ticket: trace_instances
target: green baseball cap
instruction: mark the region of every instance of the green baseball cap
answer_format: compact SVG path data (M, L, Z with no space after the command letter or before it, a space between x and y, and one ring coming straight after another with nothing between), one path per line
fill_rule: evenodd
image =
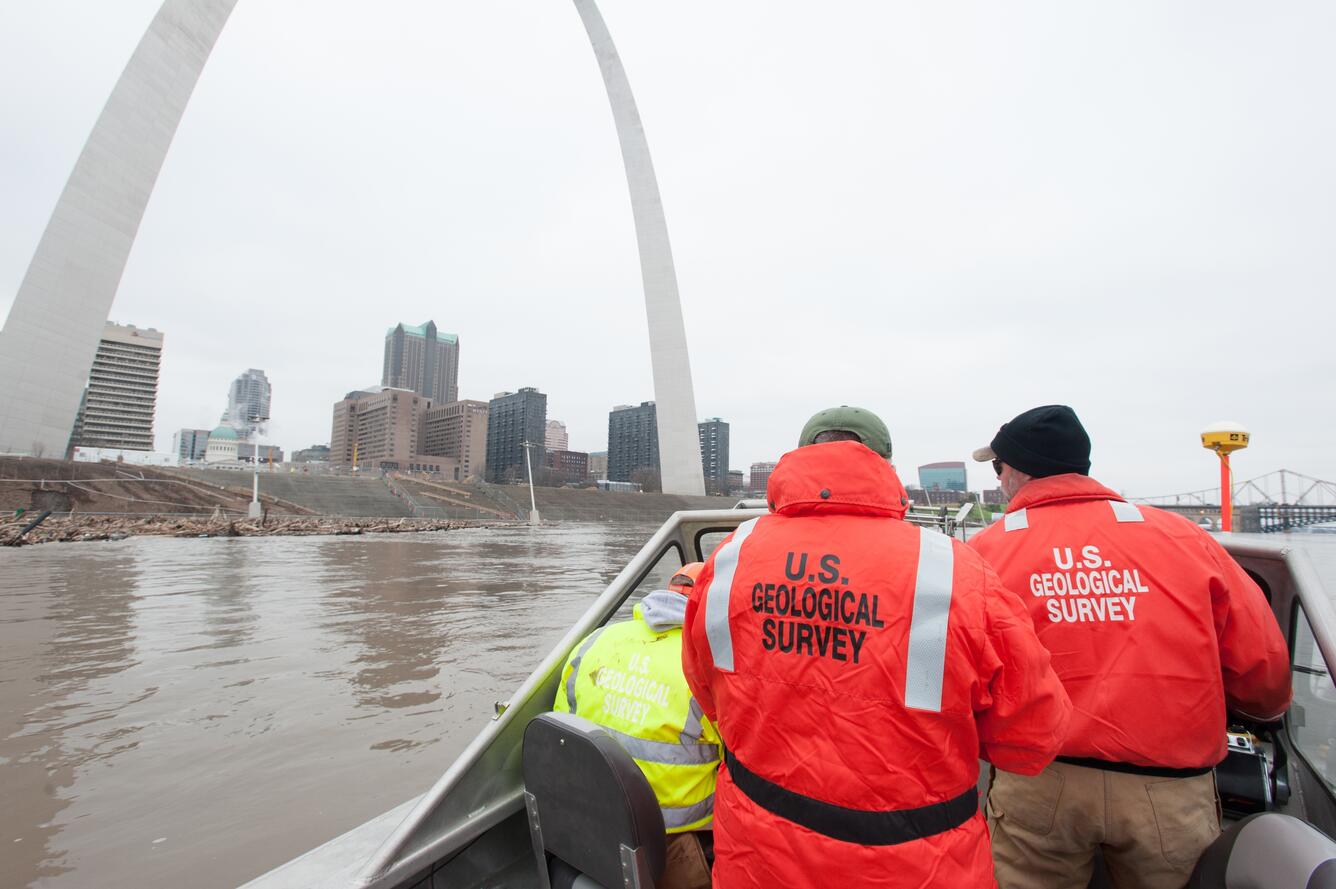
M892 444L888 429L884 422L872 412L861 408L843 405L820 411L808 420L800 433L799 447L811 445L820 433L830 431L846 431L857 435L864 445L887 459L892 455Z

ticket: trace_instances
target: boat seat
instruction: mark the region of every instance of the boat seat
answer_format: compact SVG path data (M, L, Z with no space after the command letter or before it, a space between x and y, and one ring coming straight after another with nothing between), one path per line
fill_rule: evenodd
M636 763L606 731L588 720L566 713L543 713L525 727L522 752L524 796L541 889L594 886L651 889L662 874L666 859L665 825L655 795Z
M1204 852L1190 880L1188 889L1336 889L1336 842L1305 822L1284 814L1269 812L1252 815L1228 827Z

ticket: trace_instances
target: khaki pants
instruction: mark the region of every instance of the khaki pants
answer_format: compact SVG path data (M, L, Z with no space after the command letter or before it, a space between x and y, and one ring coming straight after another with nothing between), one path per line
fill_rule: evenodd
M996 876L1000 889L1086 889L1091 878L1095 849L1100 847L1114 887L1118 889L1183 889L1204 848L1220 833L1219 812L1213 774L1184 778L1149 777L1055 762L1037 776L1030 778L996 770L986 805Z
M663 875L656 884L656 889L711 889L711 869L704 852L701 841L695 831L681 833L668 835L667 840L666 866Z

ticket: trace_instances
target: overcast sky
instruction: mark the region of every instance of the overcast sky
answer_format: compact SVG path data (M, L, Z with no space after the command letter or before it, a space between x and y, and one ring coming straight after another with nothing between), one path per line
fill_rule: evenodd
M1332 345L1336 322L1336 53L1336 3L1182 3L644 2L601 0L644 118L672 236L700 414L730 421L734 469L781 455L811 412L837 402L864 405L886 418L906 482L920 463L964 458L1016 412L1044 402L1072 403L1094 438L1093 475L1133 497L1205 488L1217 479L1214 458L1196 443L1200 428L1219 418L1245 423L1255 442L1234 461L1240 479L1283 467L1336 480ZM548 395L548 416L567 422L573 449L603 450L609 407L653 398L638 258L617 138L595 61L573 5L563 0L460 3L419 0L240 0L204 72L153 193L111 319L166 331L155 435L162 451L178 428L216 425L232 378L248 367L264 368L274 386L272 440L290 450L329 441L332 404L350 390L379 382L386 327L429 320L461 336L460 396L479 399L532 384ZM0 9L0 313L7 313L49 215L98 112L159 3L153 0L5 0ZM971 464L971 488L992 486L991 468Z

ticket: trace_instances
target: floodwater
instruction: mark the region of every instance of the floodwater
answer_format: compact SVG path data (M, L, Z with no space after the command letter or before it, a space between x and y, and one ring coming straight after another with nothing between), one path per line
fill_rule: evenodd
M492 715L494 701L505 700L654 530L648 526L572 524L358 537L219 539L142 538L110 543L50 544L0 552L0 887L235 886L427 789Z

